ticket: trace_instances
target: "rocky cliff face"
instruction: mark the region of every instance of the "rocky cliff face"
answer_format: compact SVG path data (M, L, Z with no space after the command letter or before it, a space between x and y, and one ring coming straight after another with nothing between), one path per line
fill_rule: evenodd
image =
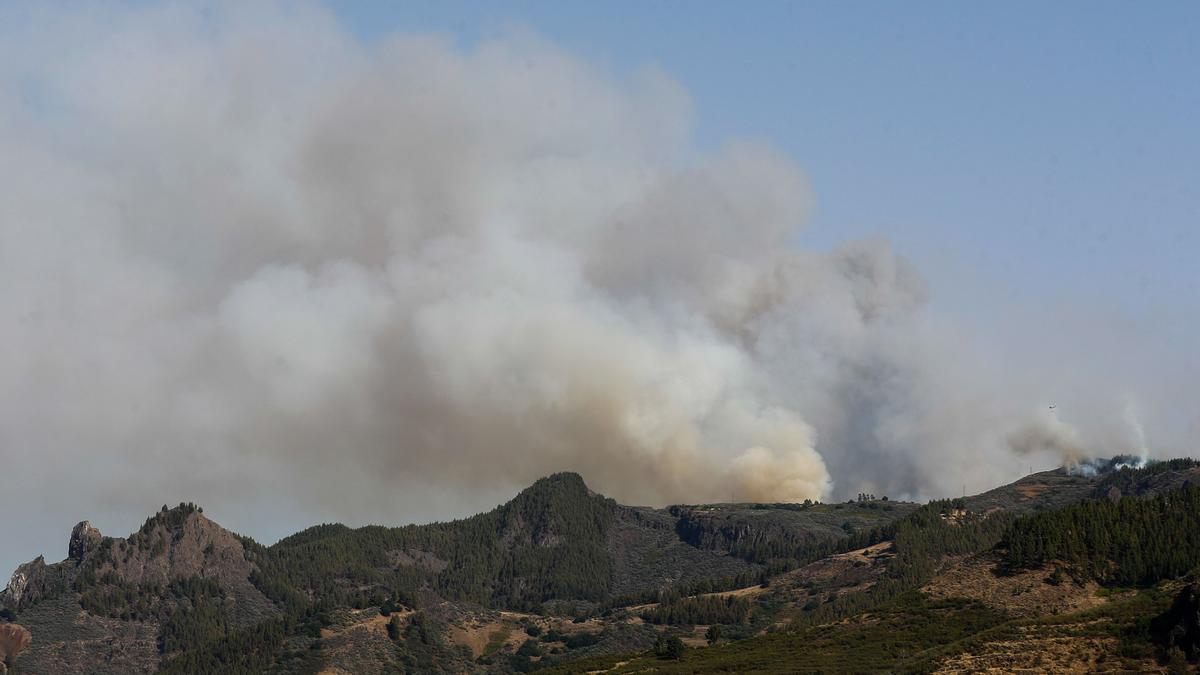
M199 508L188 503L156 513L136 532L125 538L107 537L85 520L71 530L66 560L48 565L42 557L20 566L0 596L0 605L10 619L21 622L34 641L21 659L20 672L156 672L161 665L160 623L193 605L170 592L171 583L201 577L215 581L219 591L208 598L220 616L219 621L232 628L246 627L278 613L278 608L249 581L252 568L241 539L205 517Z
M87 521L82 521L73 528L68 547L69 559L81 562L98 548L103 538L101 532Z
M99 548L103 538L99 530L91 526L89 522L83 521L73 528L68 547L68 559L56 564L46 564L42 556L19 566L12 575L8 585L0 594L0 607L19 610L68 588L74 580L78 568Z
M197 576L215 579L223 583L245 585L251 571L241 540L206 517L194 506L182 505L175 509L165 510L148 520L141 530L125 539L106 537L87 521L80 522L72 530L68 546L68 558L57 564L47 564L42 556L17 568L7 587L0 594L0 606L19 611L41 600L71 588L81 573L87 572L93 579L112 574L125 583L165 585L173 581Z
M0 608L18 611L48 597L52 597L68 587L73 579L62 565L47 565L41 555L33 561L20 565L11 577L9 584L0 594Z
M243 581L249 577L251 568L240 539L204 516L197 509L183 514L176 511L164 512L152 519L138 532L126 539L105 538L96 543L86 558L97 576L112 572L123 581L139 584L146 583L166 584L172 581L197 576L216 579L223 582ZM95 539L87 539L87 545L92 546Z
M33 561L20 565L12 575L9 583L5 590L0 593L0 605L7 607L18 608L33 603L43 595L47 567L42 556L38 556Z

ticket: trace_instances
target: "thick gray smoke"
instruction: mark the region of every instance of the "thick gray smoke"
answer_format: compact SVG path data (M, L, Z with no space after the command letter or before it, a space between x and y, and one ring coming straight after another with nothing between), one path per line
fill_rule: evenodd
M855 241L829 253L801 250L794 244L813 203L804 174L771 148L739 142L708 152L692 143L690 98L680 84L653 68L616 78L531 35L511 34L464 49L441 37L398 35L364 47L317 7L231 4L11 14L0 34L0 441L6 471L0 506L28 519L11 534L14 559L33 557L80 518L113 519L116 530L165 501L197 500L225 524L265 538L320 520L404 522L484 509L542 474L575 469L597 490L633 503L830 498L860 490L914 497L957 492L962 482L984 488L1025 468L1009 444L1054 462L1059 448L1038 433L1039 381L1020 380L926 308L923 277L883 240Z

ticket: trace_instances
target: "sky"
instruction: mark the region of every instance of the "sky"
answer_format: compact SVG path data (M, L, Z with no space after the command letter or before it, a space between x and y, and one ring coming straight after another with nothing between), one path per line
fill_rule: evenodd
M627 502L664 504L684 499L843 497L863 491L919 500L978 490L1093 453L1196 454L1200 417L1193 384L1200 375L1200 77L1200 4L1183 2L794 3L470 2L137 3L0 3L0 220L0 460L0 508L24 516L0 529L0 574L41 553L60 560L71 526L82 518L123 537L161 504L195 500L219 523L268 543L316 521L400 524L467 515L490 507L550 470L579 469L592 487Z

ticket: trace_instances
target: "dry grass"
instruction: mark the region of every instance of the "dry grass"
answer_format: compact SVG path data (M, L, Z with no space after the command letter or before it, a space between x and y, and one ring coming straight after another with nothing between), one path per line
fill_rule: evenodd
M8 666L13 664L17 658L32 642L32 635L28 630L17 624L0 624L0 672L6 671Z
M342 622L332 627L322 629L321 634L323 646L321 675L367 674L388 672L387 665L395 662L397 655L393 640L387 635L387 626L392 617L405 618L415 613L411 610L396 611L387 617L380 615L376 609L351 610Z
M1100 655L1113 652L1118 644L1115 639L1072 637L1028 637L1030 638L989 643L975 653L964 653L947 659L936 672L945 675L964 673L1091 673L1106 672L1105 664ZM1113 663L1119 672L1122 668Z
M995 571L996 560L989 557L970 557L956 562L921 590L935 597L953 597L975 599L1016 617L1032 617L1050 614L1067 614L1103 605L1107 601L1098 595L1098 586L1093 583L1076 584L1066 577L1058 586L1045 582L1054 567L1024 571L1010 575L998 575Z
M472 657L476 658L502 650L507 646L517 647L527 637L519 625L505 620L491 621L470 619L459 625L449 627L449 637L453 643L466 646L471 650Z
M321 628L321 639L328 639L352 631L366 631L387 636L387 625L393 616L397 616L403 619L415 613L412 609L393 611L390 616L383 616L373 609L355 610L350 614L353 618L352 622L345 626L337 627Z

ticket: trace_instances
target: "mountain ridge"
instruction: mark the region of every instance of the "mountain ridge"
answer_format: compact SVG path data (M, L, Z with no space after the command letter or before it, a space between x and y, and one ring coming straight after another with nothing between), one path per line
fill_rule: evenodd
M589 489L582 476L567 471L542 478L491 511L452 521L398 527L315 525L266 546L219 526L192 503L160 510L127 538L107 537L85 520L71 529L66 560L48 564L40 557L19 567L0 597L5 618L25 622L35 637L22 662L26 672L75 672L104 649L115 672L192 671L217 654L281 672L347 658L359 648L333 652L319 645L329 636L358 641L368 613L407 616L408 626L373 634L370 651L385 662L434 664L447 670L512 670L646 648L678 622L707 617L731 621L725 636L751 638L773 626L802 625L847 615L899 593L912 592L956 556L992 546L1012 521L1093 499L1121 499L1125 493L1145 497L1188 488L1200 475L1200 466L1190 460L1141 471L1082 476L1061 469L1037 473L978 495L922 505L864 498L844 503L679 505L662 509L622 505ZM473 636L489 626L497 633L548 630L557 638L546 651L506 642L498 662ZM69 622L85 626L88 639L52 639ZM962 566L938 591L953 599L954 579L977 578ZM593 626L585 643L566 640L575 625ZM662 607L642 622L640 607Z

